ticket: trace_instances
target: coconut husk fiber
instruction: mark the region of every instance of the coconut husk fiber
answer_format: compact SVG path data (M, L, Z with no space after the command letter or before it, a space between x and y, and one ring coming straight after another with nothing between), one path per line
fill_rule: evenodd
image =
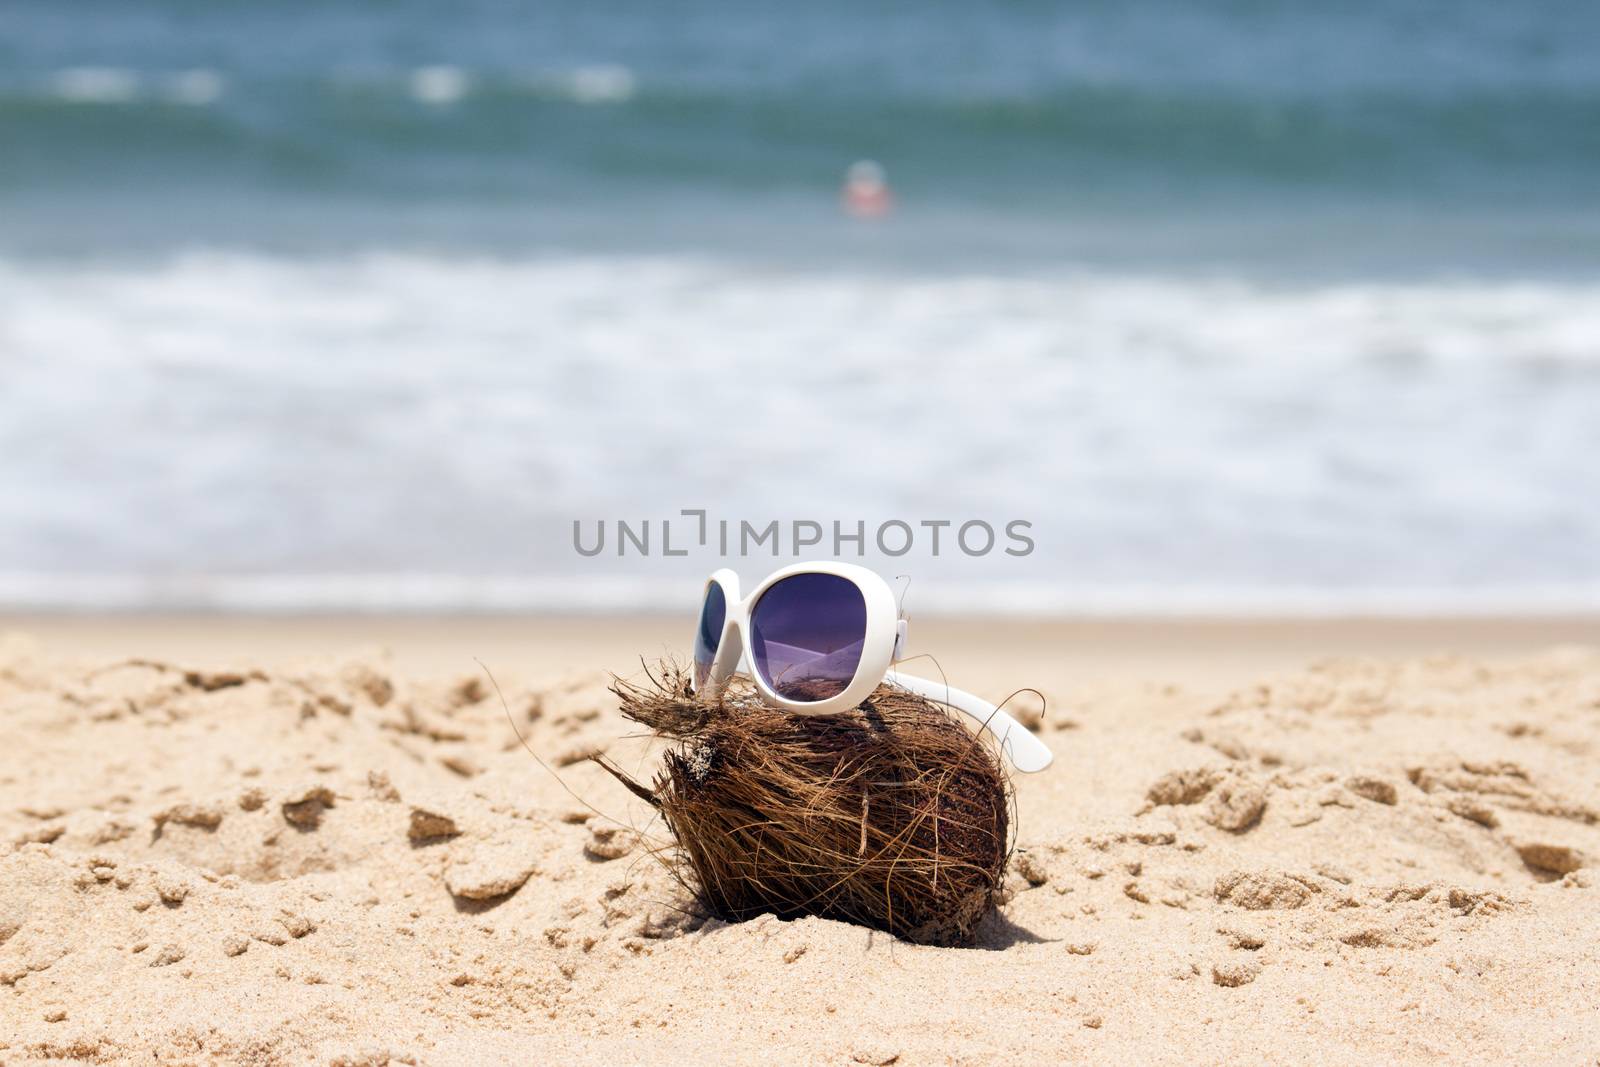
M770 913L786 918L812 915L858 923L919 944L960 945L971 941L975 927L996 905L1010 845L1011 792L996 749L940 706L885 684L850 712L828 716L794 715L766 705L749 682L736 678L714 702L695 697L681 668L663 664L642 685L619 681L613 687L623 715L674 741L648 789L602 758L602 766L659 809L676 842L665 860L708 914L730 922Z

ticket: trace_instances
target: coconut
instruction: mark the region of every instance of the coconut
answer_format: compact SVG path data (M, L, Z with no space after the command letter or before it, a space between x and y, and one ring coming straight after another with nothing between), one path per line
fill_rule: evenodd
M624 715L673 741L650 788L641 785L601 756L597 762L660 811L676 843L662 852L669 868L709 915L734 923L769 913L785 918L816 916L859 923L919 944L956 945L970 942L977 924L996 907L1010 846L1010 786L992 742L971 733L945 708L885 684L850 712L826 716L797 715L766 705L749 682L737 678L712 702L692 694L682 669L663 664L642 685L619 681L613 687Z

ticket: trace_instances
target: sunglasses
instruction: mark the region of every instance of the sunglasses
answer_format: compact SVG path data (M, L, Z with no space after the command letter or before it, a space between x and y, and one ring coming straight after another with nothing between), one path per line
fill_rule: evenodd
M730 569L719 569L707 580L694 642L694 688L713 699L735 673L749 677L766 703L798 714L827 715L851 710L884 682L969 715L993 735L1016 769L1034 773L1051 764L1052 752L1007 712L973 695L940 683L892 671L889 666L904 656L907 630L890 587L876 573L858 565L825 562L788 565L770 575L747 597L740 598L738 576Z

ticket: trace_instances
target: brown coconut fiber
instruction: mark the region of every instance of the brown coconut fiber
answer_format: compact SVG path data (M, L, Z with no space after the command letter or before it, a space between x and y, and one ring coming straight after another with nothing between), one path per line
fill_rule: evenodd
M854 710L833 716L802 716L771 708L744 679L735 679L714 703L692 695L683 670L664 664L642 685L619 681L613 688L624 715L675 741L649 789L601 758L600 764L660 811L677 841L666 862L711 916L737 922L770 913L786 918L811 915L859 923L919 944L956 945L970 942L977 924L996 906L1010 846L1011 791L994 745L965 728L951 711L885 684Z

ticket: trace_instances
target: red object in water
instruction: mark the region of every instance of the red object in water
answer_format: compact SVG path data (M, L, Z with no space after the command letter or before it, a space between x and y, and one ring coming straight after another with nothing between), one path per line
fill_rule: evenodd
M888 185L885 173L881 166L871 161L864 160L854 164L849 168L841 193L841 205L847 213L859 218L875 218L885 216L894 208L894 197Z

